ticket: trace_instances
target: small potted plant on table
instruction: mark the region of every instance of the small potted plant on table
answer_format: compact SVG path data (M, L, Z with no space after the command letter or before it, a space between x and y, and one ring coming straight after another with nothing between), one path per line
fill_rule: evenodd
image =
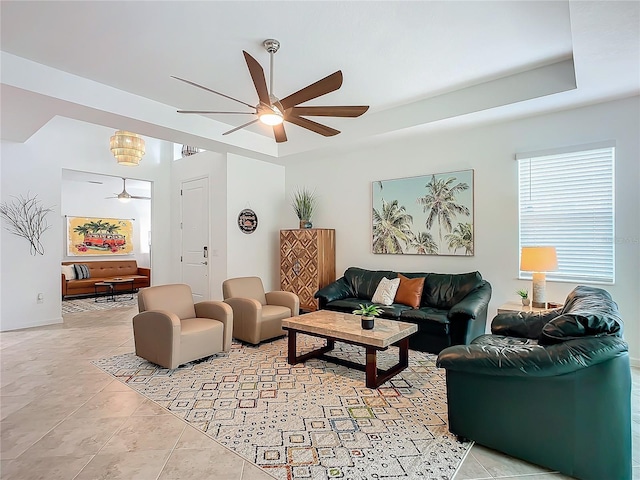
M520 289L515 292L521 297L522 301L522 305L525 306L529 306L530 302L530 300L528 297L528 290L526 289Z
M360 308L353 311L353 314L361 315L361 323L362 329L374 329L374 317L379 315L384 311L378 305L372 304L367 305L359 304Z

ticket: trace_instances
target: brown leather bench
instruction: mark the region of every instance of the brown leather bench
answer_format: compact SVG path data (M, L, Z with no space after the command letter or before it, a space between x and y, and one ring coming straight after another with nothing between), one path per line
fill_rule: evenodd
M138 267L136 260L110 260L106 261L86 261L62 262L62 265L87 264L90 272L90 278L82 279L67 280L64 273L61 274L62 298L70 296L95 294L95 283L116 278L130 279L134 280L133 289L145 288L150 286L150 268Z

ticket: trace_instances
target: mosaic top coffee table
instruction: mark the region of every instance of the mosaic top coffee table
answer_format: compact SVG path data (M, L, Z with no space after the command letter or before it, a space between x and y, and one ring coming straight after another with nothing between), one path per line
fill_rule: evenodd
M365 330L361 328L360 316L332 311L322 310L299 316L282 320L282 328L288 331L288 363L293 364L301 363L311 358L318 358L352 368L366 371L366 387L371 388L377 388L408 366L408 342L409 336L417 332L417 325L409 323L375 318L375 328L371 330ZM351 344L366 347L366 365L359 364L345 359L324 355L333 349L336 340ZM297 355L296 348L296 335L299 333L310 335L326 339L326 346L301 355ZM386 370L377 369L377 351L382 351L395 343L399 348L399 363Z

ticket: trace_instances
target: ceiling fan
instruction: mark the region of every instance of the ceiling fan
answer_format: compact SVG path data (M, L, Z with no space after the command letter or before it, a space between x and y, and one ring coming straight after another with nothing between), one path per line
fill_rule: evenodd
M259 63L247 52L243 51L244 56L260 102L255 106L185 79L173 76L173 78L242 104L252 109L252 112L215 111L177 110L180 114L241 114L256 115L258 118L223 133L224 136L260 121L265 124L272 126L276 142L280 143L288 141L283 122L286 121L324 136L333 136L341 132L340 131L303 117L312 116L341 117L357 117L363 114L368 110L369 106L298 106L301 104L339 89L342 85L343 73L339 70L328 76L282 99L275 96L273 92L273 59L280 46L279 40L267 39L262 44L270 55L270 80L268 90L263 69Z
M124 203L128 202L133 199L137 199L150 200L152 197L136 196L129 194L126 190L126 178L122 178L123 182L123 191L118 194L114 193L115 197L104 197L107 199L117 199Z

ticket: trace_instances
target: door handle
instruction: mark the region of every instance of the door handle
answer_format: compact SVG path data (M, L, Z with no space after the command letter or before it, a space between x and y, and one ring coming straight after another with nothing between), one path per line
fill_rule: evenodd
M199 262L204 265L208 265L208 262L206 261L202 262Z

